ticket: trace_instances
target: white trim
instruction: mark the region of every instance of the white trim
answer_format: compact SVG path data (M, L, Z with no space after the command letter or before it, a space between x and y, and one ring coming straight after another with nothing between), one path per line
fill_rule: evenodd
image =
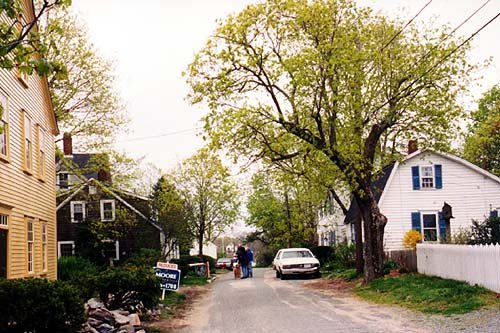
M72 198L84 188L85 184L83 184L78 188L69 196L62 202L56 207L56 211L57 211L64 206L69 202L70 202Z
M439 243L440 237L441 239L439 224L439 215L437 211L419 211L420 215L420 225L421 229L422 241L424 243ZM424 229L426 229L430 230L432 228L424 228L424 215L434 215L436 219L436 240L434 241L425 241L425 236Z
M61 258L61 245L66 245L71 244L72 246L72 255L76 254L75 253L75 242L73 241L58 241L57 243L58 247L58 251L57 256L58 254L58 259Z
M114 221L116 216L115 215L115 200L113 199L102 199L104 200L100 200L100 209L101 221ZM105 218L104 209L104 204L106 204L107 203L111 203L112 215L112 217L110 218Z
M70 212L71 222L74 223L78 223L81 221L76 221L74 217L74 206L77 204L81 204L82 206L82 220L81 222L85 221L86 215L86 202L84 201L71 201L70 204Z
M115 244L115 255L112 259L116 261L120 260L120 245L118 240L115 240L114 242ZM109 239L102 240L103 243L109 243L113 242L113 240Z

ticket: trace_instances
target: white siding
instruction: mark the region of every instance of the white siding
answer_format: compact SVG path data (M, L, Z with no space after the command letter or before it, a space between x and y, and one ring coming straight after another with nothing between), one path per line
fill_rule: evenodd
M401 163L393 172L379 204L381 211L388 219L385 231L384 242L386 250L396 250L403 249L402 240L406 232L411 229L411 212L440 211L445 201L452 206L454 219L450 220L451 234L456 233L460 228L470 227L472 219L482 220L488 216L491 208L500 207L500 183L461 163L431 152L425 152ZM419 165L433 165L442 164L442 189L427 189L413 190L411 167Z

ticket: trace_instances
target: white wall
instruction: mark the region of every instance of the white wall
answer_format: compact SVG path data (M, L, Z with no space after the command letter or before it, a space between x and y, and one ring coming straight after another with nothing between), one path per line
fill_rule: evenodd
M412 229L411 212L437 212L441 210L445 201L452 206L454 219L450 220L451 234L458 232L460 228L469 227L472 219L483 220L488 217L490 209L500 207L500 183L460 163L443 156L430 152L425 152L403 162L393 172L379 203L381 211L388 219L385 231L384 241L386 250L398 250L403 248L402 240L406 232ZM432 165L435 164L442 164L442 189L427 189L413 190L411 167L418 165Z
M215 259L217 259L217 247L214 243L210 242L207 242L207 243L203 245L203 254L211 257ZM196 242L190 250L190 255L195 256L199 255L198 254L198 242L197 244Z
M473 246L469 245L433 244L417 244L417 262L418 272L427 275L432 275L467 282L472 285L477 284L496 292L500 292L500 245Z

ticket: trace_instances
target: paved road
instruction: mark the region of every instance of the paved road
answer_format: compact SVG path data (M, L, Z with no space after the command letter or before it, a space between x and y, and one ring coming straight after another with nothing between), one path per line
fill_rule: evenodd
M189 314L185 321L189 326L183 329L182 332L219 332L223 333L258 332L309 332L313 333L328 332L354 332L358 333L393 332L427 332L420 327L408 324L403 313L378 307L352 298L337 298L324 295L302 287L304 280L294 279L283 281L275 278L274 272L269 269L254 269L254 278L242 280L234 280L232 273L219 276L213 290L206 298L195 305L195 310Z

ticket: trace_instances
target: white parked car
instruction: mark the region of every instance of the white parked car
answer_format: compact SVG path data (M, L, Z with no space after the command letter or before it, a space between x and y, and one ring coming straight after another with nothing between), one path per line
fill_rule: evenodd
M280 249L277 253L273 261L273 269L276 270L276 277L279 278L284 279L288 276L303 274L307 274L319 277L320 273L319 271L320 263L308 248L288 248L286 249Z

